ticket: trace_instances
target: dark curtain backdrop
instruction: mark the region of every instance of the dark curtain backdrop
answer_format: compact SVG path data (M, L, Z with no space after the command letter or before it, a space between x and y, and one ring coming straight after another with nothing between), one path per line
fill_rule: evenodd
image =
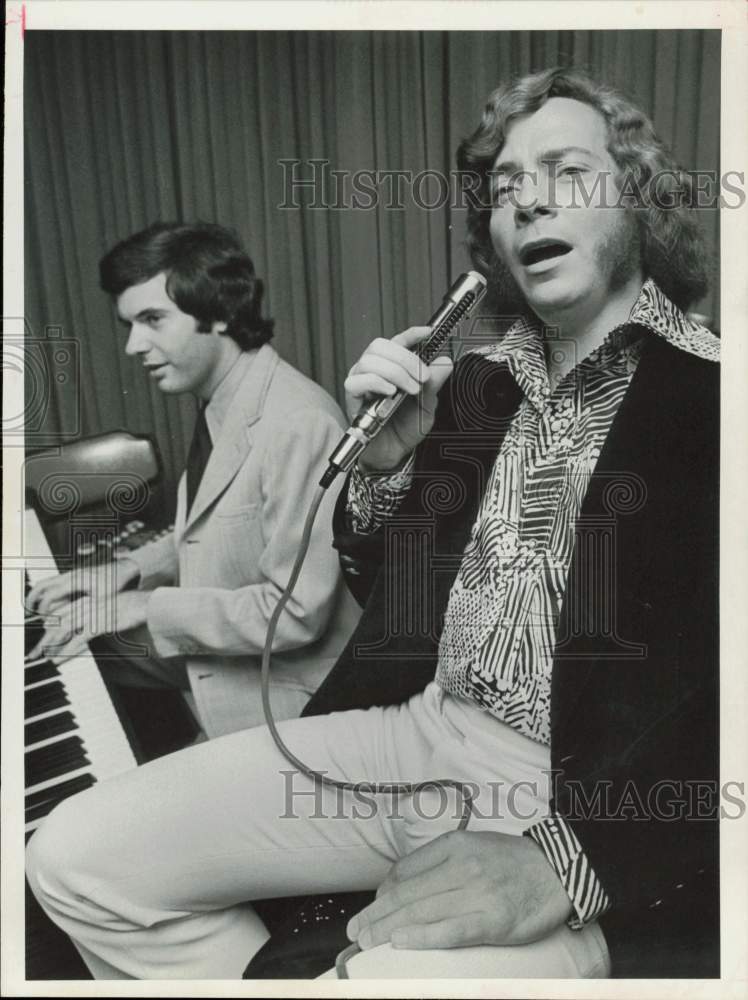
M190 400L165 398L123 352L124 338L110 302L97 288L97 260L114 242L157 219L211 220L237 229L267 286L266 313L276 318L275 344L281 355L341 399L344 376L368 341L426 319L451 279L466 266L463 211L448 204L428 212L404 195L401 209L386 208L385 197L371 210L309 207L310 195L296 195L306 208L289 208L289 171L279 160L324 158L334 170L452 170L457 142L476 125L487 94L506 77L559 64L579 64L627 92L651 114L660 133L686 169L719 169L720 37L717 31L418 32L58 32L27 32L25 45L26 311L30 335L40 338L51 324L79 343L82 376L54 385L43 428L63 440L78 427L84 436L120 427L155 434L164 456L167 488L172 491L186 454L194 415ZM718 250L718 213L701 213L711 252ZM713 292L699 310L716 317L717 299ZM437 202L439 190L426 184L423 199Z

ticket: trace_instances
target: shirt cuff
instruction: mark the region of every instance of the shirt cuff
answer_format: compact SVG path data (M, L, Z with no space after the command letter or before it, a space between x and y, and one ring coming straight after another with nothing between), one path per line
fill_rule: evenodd
M412 453L403 467L393 473L381 473L363 474L357 466L353 467L349 481L347 504L347 510L354 532L364 534L372 533L396 511L410 487L413 479L414 456Z
M559 814L552 815L524 831L541 849L562 883L573 905L574 913L567 922L571 930L578 930L599 917L610 908L611 902L582 849L578 839L571 828Z

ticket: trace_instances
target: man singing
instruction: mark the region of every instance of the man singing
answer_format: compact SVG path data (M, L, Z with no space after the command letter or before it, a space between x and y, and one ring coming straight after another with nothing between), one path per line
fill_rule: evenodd
M247 899L350 889L377 889L377 899L350 921L348 935L362 950L347 964L350 977L608 977L653 912L661 921L646 947L692 920L709 921L717 883L716 809L679 808L687 784L717 780L716 500L718 466L718 340L683 312L705 292L704 253L690 208L653 198L658 174L675 168L647 118L623 97L574 70L548 70L499 89L490 97L480 125L459 149L458 165L478 179L468 221L470 250L509 323L503 337L470 345L459 360L424 366L410 349L426 335L422 327L370 344L346 382L354 410L365 396L404 390L411 397L361 459L337 508L336 541L347 574L366 607L352 640L301 718L279 726L285 743L312 768L354 783L446 779L467 783L475 797L468 828L457 831L458 804L437 789L399 799L380 795L373 810L292 770L262 727L196 747L80 794L55 810L29 844L30 881L47 913L73 937L96 977L236 978L267 936ZM683 910L693 885L700 886L701 912Z
M215 224L157 224L120 242L100 262L101 286L113 299L128 334L125 350L165 394L191 393L199 403L199 414L178 496L175 532L85 576L72 572L41 582L28 599L50 622L32 657L43 649L59 660L75 654L105 627L119 638L111 643L120 657L102 661L122 683L165 684L192 690L202 728L211 737L259 724L264 719L260 695L260 660L269 618L289 575L301 535L299 512L312 494L315 471L340 437L343 415L325 391L280 359L269 343L273 323L261 317L262 284L233 232ZM274 708L280 718L296 717L331 667L358 620L358 608L341 581L329 526L330 496L327 523L321 521L311 541L310 558L276 637L272 691ZM150 655L133 656L139 646Z

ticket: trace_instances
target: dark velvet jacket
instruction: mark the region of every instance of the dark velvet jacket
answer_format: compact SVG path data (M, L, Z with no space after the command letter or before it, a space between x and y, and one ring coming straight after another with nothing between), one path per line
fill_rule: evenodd
M602 450L583 505L557 635L551 688L551 756L554 773L553 807L569 821L613 903L602 920L617 975L718 975L718 826L717 822L718 728L717 536L719 448L719 366L678 349L649 332L643 354ZM336 516L336 543L348 584L365 608L356 633L303 714L400 703L422 689L434 677L440 630L450 590L501 441L522 396L507 370L474 355L465 355L441 392L434 429L417 450L415 481L392 523L370 536L347 531L343 491Z

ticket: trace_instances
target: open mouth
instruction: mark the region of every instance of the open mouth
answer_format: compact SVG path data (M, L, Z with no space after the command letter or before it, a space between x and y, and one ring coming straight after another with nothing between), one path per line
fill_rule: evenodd
M568 254L572 249L570 245L562 241L547 239L543 239L526 244L521 250L519 255L521 263L527 267L545 261L557 258Z

